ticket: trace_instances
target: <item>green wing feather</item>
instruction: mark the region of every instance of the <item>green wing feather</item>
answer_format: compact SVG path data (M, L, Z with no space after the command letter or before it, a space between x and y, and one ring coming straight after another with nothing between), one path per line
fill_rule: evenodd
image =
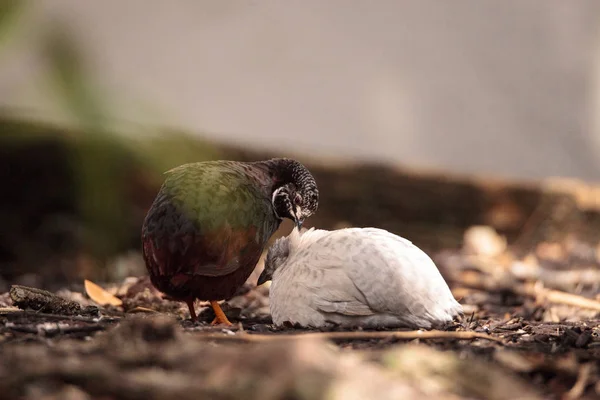
M156 248L168 246L170 255L164 254L164 262L168 259L174 261L173 254L179 254L177 265L173 265L169 268L171 273L177 272L210 276L221 276L232 272L245 263L256 262L269 238L279 226L279 221L274 215L270 201L269 182L266 176L258 174L237 163L219 162L203 162L181 166L167 172L167 177L153 207L160 220L159 224L160 240L155 234ZM157 255L164 253L158 250Z
M201 233L208 233L228 224L235 229L243 229L260 223L264 216L274 215L266 187L261 187L246 174L242 173L236 165L222 162L201 162L181 166L166 172L167 176L163 188L169 197L189 213L189 217L200 224Z

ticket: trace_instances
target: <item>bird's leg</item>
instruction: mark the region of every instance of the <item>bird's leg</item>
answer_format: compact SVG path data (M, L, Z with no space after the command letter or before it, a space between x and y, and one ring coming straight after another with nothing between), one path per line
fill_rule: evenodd
M231 326L232 324L227 318L217 301L210 301L210 303L215 313L215 318L211 323L211 325L223 324L226 325Z
M185 301L188 306L190 314L191 319L194 323L197 319L197 316L195 312L194 305L194 299L192 298L190 298L186 300Z

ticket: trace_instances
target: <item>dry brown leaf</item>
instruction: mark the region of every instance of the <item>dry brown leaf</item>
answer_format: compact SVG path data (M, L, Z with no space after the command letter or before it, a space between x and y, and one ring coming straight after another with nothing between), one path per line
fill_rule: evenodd
M84 283L85 288L88 295L93 301L100 305L104 305L121 306L123 302L118 298L108 292L104 289L98 285L88 280L85 280Z
M566 259L566 252L564 247L562 243L552 242L543 242L538 244L536 248L536 254L539 258L552 261L559 262Z
M495 229L489 226L472 226L465 231L463 239L463 243L464 251L468 254L487 257L497 257L505 251L507 246L507 242L506 238L498 234Z
M473 291L473 290L469 288L460 287L456 287L451 289L451 291L455 299L460 300L474 292Z
M157 311L146 307L138 306L126 312L131 313L157 313Z

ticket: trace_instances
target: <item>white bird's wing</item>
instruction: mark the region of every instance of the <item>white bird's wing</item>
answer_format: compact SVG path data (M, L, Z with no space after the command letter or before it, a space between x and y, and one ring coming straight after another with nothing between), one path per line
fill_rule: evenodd
M310 291L311 307L323 313L335 313L354 316L366 316L374 314L373 310L369 307L362 293L355 285L346 272L344 267L348 260L346 256L347 248L351 243L345 240L337 240L339 235L334 232L316 230L302 236L303 244L296 238L292 244L294 265L290 265L286 274L294 286L299 286L300 291ZM295 290L290 283L290 291Z
M347 254L351 261L346 264L344 270L349 278L362 294L370 309L378 313L388 313L398 315L420 315L434 318L440 302L454 301L449 289L431 258L408 240L392 234L384 230L373 228L364 228L360 234L355 233L352 237L353 244L351 253ZM442 311L447 308L441 307Z
M319 311L327 313L337 313L345 315L358 316L364 316L373 315L374 311L370 308L362 294L343 270L342 268L330 268L328 272L324 275L325 279L320 282L319 290L315 292L314 305Z
M431 327L432 322L448 321L460 308L431 258L409 241L383 230L374 228L351 228L331 232L321 231L310 233L294 244L289 261L275 272L270 295L273 320L277 324L285 320L293 321L309 326L321 326L328 320L340 322L345 318L355 321L369 321L373 318L390 316L411 326Z

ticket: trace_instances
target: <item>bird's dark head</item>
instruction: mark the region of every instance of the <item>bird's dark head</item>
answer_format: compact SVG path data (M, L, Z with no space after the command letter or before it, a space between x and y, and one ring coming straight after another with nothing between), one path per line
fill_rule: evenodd
M278 159L275 167L277 179L275 188L272 197L272 204L275 212L278 218L288 218L294 221L299 230L304 220L314 214L318 208L319 198L319 192L315 181L308 169L298 162L294 160L286 159Z
M266 256L263 270L257 281L257 287L272 279L274 272L286 261L289 256L290 250L290 246L289 237L281 237L275 241L275 242L269 249Z

